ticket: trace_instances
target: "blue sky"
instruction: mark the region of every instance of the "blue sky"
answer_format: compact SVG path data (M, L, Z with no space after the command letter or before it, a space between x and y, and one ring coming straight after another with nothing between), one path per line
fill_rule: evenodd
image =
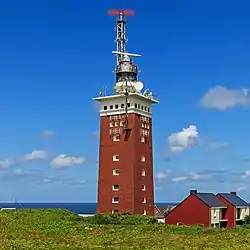
M155 201L179 201L188 194L190 188L196 188L202 191L232 191L237 190L242 197L250 200L249 184L250 174L250 148L248 130L250 123L249 109L250 105L250 64L249 1L214 1L185 0L153 1L126 1L126 6L119 1L42 0L44 1L10 0L1 2L0 11L1 34L0 47L0 110L1 114L0 137L1 141L0 160L0 200L9 201L15 198L21 201L95 201L97 184L98 139L99 119L98 112L92 100L104 84L110 89L114 83L113 71L115 59L111 53L115 48L113 41L115 37L114 27L115 19L107 15L107 10L111 8L134 8L137 14L128 20L128 50L133 53L140 53L144 56L137 61L141 70L140 79L160 98L160 103L153 108L154 139Z

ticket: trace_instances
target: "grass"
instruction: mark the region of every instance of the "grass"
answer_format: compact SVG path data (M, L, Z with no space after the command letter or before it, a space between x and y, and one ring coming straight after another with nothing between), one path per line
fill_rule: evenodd
M131 216L127 215L121 216L98 216L90 218L84 218L62 209L48 209L44 210L36 209L32 210L24 209L22 210L0 211L0 249L8 250L15 249L17 250L56 249L62 250L67 249L115 249L119 250L140 249L146 250L163 249L214 249L218 250L223 249L250 249L250 228L246 227L235 229L210 229L198 227L174 226L166 226L163 224L155 223L154 219L141 216Z

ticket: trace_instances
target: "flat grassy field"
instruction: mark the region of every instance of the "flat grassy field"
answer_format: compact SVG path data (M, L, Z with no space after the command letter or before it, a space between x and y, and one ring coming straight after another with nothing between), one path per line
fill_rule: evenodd
M225 230L215 229L208 229L196 227L172 226L166 226L158 223L154 224L152 219L145 219L140 216L133 217L128 215L110 219L109 217L89 218L83 218L64 210L57 209L49 210L41 210L37 209L31 210L23 209L25 210L0 211L0 249L32 250L41 249L120 249L124 250L135 249L147 249L151 250L158 249L214 249L218 250L223 249L250 249L250 228L244 227L236 229Z

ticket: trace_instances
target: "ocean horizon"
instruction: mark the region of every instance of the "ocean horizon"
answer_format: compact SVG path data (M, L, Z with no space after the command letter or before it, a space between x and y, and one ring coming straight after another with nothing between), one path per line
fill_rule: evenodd
M97 209L97 203L95 202L0 202L0 208L6 208L27 209L50 209L54 208L61 209L66 209L74 213L79 214L95 214ZM156 202L155 205L160 206L174 206L178 204L177 202Z

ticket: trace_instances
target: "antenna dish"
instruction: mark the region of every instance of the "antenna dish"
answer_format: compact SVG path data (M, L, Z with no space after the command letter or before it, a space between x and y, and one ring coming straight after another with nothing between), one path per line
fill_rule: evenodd
M134 86L137 91L141 91L142 90L144 85L143 84L141 81L138 81L134 83Z

